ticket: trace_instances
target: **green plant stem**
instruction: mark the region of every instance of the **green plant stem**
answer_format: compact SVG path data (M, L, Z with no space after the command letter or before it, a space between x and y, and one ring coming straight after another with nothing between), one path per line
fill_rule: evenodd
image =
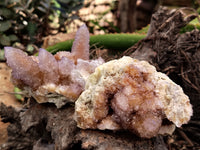
M94 35L90 37L90 45L96 47L102 47L108 49L119 51L125 50L132 46L140 40L144 38L145 38L146 35L144 34L106 34L104 35ZM47 48L48 51L52 53L55 53L59 51L70 51L73 43L73 40L66 40L68 41L61 42Z

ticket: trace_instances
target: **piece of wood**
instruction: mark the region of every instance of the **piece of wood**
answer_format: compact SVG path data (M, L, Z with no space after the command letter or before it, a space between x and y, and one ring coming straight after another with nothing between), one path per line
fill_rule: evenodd
M8 128L8 140L6 144L4 144L4 149L9 149L14 147L16 149L40 149L44 148L53 149L71 149L75 148L84 149L107 149L111 150L120 149L125 149L129 150L136 149L136 150L147 149L151 150L156 149L166 149L166 147L162 137L158 137L150 139L142 139L129 132L125 131L114 132L112 131L85 130L77 129L76 123L73 118L74 110L74 106L67 106L64 108L59 110L52 104L34 104L28 109L17 110L11 107L7 107L3 104L0 105L0 113L3 117L3 122L11 122Z

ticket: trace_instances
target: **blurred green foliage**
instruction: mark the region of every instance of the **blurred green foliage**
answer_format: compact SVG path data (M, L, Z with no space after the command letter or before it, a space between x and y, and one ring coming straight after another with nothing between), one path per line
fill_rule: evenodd
M0 0L0 49L5 46L9 46L16 42L19 42L26 46L31 43L33 43L39 46L42 42L42 38L52 33L52 30L56 30L59 32L64 32L66 31L65 27L65 23L67 19L74 19L78 17L76 13L83 5L84 0ZM58 19L58 26L54 27L50 26L50 23L54 22L55 17Z
M190 32L191 31L195 29L196 29L200 30L200 23L198 19L199 18L196 18L191 21L191 22L181 29L180 33Z

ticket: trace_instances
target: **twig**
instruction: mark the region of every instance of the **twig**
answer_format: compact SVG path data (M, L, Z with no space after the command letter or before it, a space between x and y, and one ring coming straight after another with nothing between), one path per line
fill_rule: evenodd
M5 91L3 92L9 94L13 95L18 94L18 95L22 95L26 96L27 94L23 92L9 92ZM2 93L2 95L3 95L3 94Z
M194 146L194 144L193 143L183 131L179 129L177 129L180 135L187 141L190 146Z

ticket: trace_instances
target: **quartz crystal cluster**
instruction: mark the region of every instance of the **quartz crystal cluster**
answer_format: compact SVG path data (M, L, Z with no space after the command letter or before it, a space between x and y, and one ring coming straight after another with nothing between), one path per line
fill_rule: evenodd
M96 68L94 73L90 75L86 82L85 90L84 90L75 103L75 117L78 127L85 129L89 128L94 129L102 129L100 130L108 129L113 130L126 129L140 136L140 137L149 138L153 137L160 133L163 134L173 132L175 125L178 127L188 122L192 114L192 107L187 96L183 92L182 88L169 79L165 74L156 71L155 67L145 61L141 61L125 56L123 58L105 63Z
M86 26L82 25L76 34L75 40L73 44L71 53L66 51L58 52L54 55L43 49L40 49L38 56L27 56L27 54L21 50L10 47L5 47L5 56L7 60L7 64L11 67L12 71L12 79L15 84L19 87L24 89L40 103L49 102L55 103L58 108L61 107L69 101L75 101L79 96L84 89L85 85L85 81L91 73L93 73L96 67L105 62L100 58L96 60L89 60L89 32Z

